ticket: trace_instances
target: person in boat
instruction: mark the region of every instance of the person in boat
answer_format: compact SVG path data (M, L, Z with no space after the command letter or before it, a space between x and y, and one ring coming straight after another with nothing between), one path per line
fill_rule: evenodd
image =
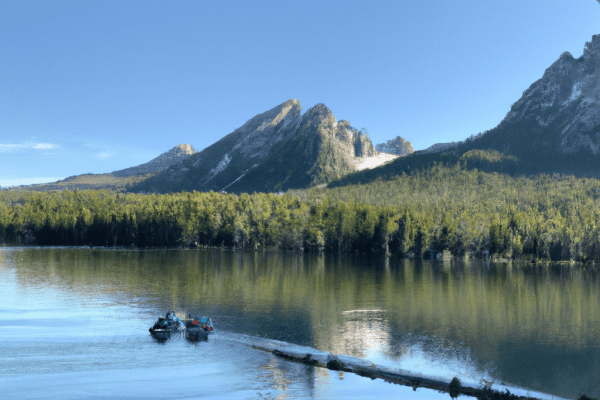
M211 319L207 317L203 317L199 318L196 317L186 323L186 327L187 329L194 328L200 328L206 331L213 331L213 325Z
M174 311L169 311L164 318L160 317L158 321L156 321L153 327L148 330L155 335L160 335L169 334L172 332L182 331L191 332L192 334L196 334L200 331L207 333L215 331L210 318L204 316L200 318L197 317L189 318L189 314L185 316L183 321L178 318Z
M179 319L176 315L174 311L169 311L166 315L166 321L167 319L169 325L174 325L178 328L181 329L185 328L185 326Z
M161 330L176 331L184 328L184 325L175 314L174 311L169 311L164 318L160 318L154 325L151 329L151 333L154 330Z

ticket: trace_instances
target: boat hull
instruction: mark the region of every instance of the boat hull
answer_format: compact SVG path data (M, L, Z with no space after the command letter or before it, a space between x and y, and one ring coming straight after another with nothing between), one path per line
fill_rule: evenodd
M172 331L167 329L158 329L150 328L149 331L154 338L158 340L166 340L170 338L172 333Z
M159 317L158 321L149 330L149 331L153 337L161 341L169 339L174 332L183 333L186 338L191 341L207 340L209 333L213 332L212 322L209 317L193 318L188 314L174 314L176 318L169 319L165 317Z
M191 341L204 341L208 339L209 332L204 330L205 329L197 328L190 328L184 330L186 339L190 340Z

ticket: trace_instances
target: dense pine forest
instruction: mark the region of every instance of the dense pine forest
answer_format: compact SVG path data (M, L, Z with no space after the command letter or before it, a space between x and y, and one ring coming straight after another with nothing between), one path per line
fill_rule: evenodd
M121 246L151 247L174 246L222 246L253 249L290 249L300 251L364 252L428 258L444 255L539 260L596 262L600 258L600 191L600 180L555 176L516 177L464 168L458 164L453 167L439 165L411 174L403 174L361 185L294 191L283 194L178 193L161 195L118 193L107 191L58 191L46 193L6 190L0 192L0 241L6 244Z
M457 256L467 254L482 257L490 256L514 259L600 261L600 230L596 222L600 216L600 181L596 179L576 178L572 176L546 175L512 177L506 174L489 173L467 168L460 164L449 167L441 163L429 168L407 174L397 175L389 179L376 179L367 184L356 184L324 190L314 189L300 195L307 199L323 198L392 207L400 216L397 230L392 236L396 251L402 254L413 252L425 257L447 250Z

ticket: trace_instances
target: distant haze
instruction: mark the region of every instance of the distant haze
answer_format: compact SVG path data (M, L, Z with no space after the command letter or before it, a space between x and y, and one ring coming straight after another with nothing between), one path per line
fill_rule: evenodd
M4 188L16 186L36 184L44 183L55 182L59 180L64 179L64 177L43 177L37 178L36 177L32 178L14 179L10 180L4 179L0 179L0 187Z

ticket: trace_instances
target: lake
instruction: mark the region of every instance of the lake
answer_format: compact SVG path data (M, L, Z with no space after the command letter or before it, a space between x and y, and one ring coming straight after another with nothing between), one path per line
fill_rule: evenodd
M573 398L583 393L600 398L600 283L598 267L573 265L524 265L456 260L442 262L388 259L380 257L206 250L134 250L71 248L20 248L0 247L0 389L2 398L59 398L337 398L394 397L421 399L449 399L448 394L400 386L285 360L251 347L253 338L266 338L364 359L383 366L401 368L426 375L477 383L490 382L510 388L512 392ZM205 342L189 342L180 336L162 343L153 339L147 331L157 318L172 309L211 317L217 331Z

